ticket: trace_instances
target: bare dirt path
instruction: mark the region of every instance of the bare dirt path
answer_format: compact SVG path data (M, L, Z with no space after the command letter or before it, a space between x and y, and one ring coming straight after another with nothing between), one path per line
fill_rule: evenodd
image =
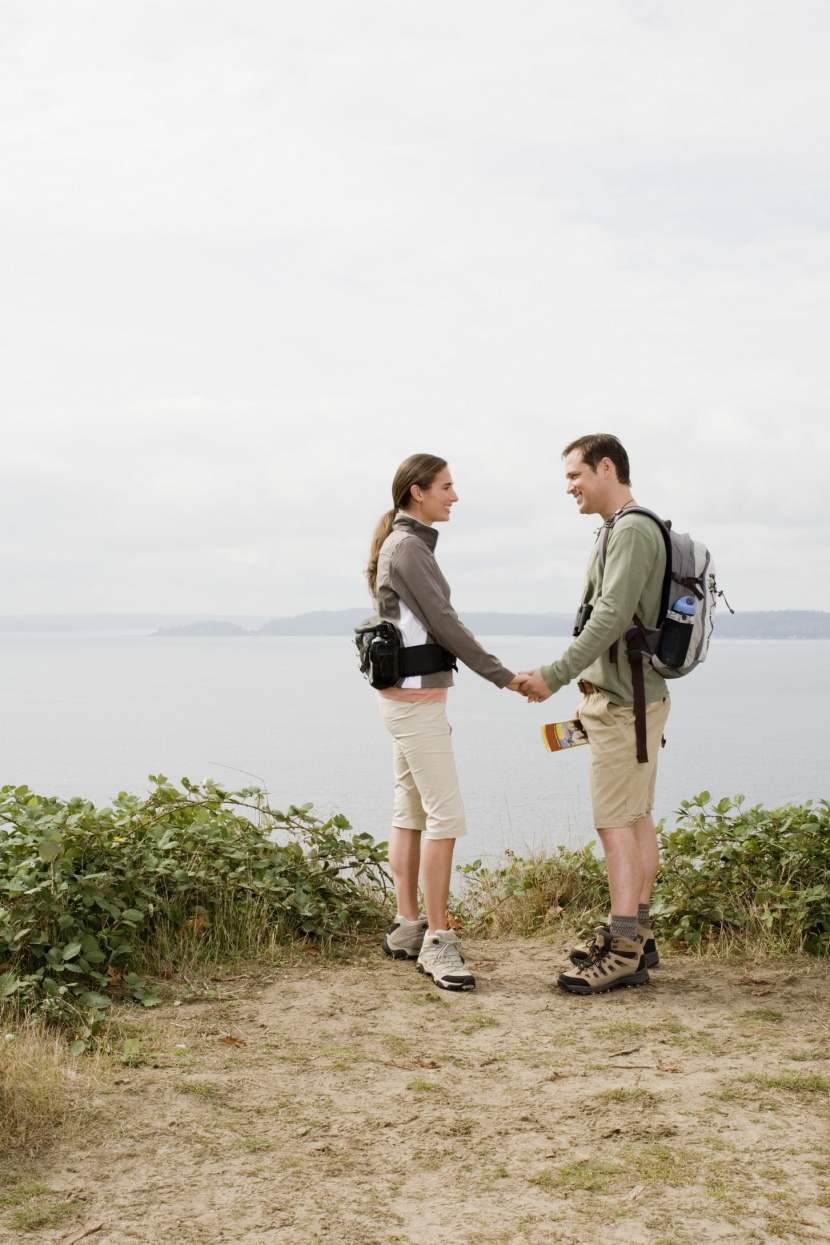
M0 1241L52 1245L102 1223L87 1239L95 1245L238 1242L247 1245L387 1245L529 1245L640 1242L654 1245L830 1239L830 971L826 963L803 959L751 965L670 958L652 973L651 986L584 999L551 988L561 950L539 941L500 940L466 944L480 986L474 994L440 993L408 964L390 963L372 948L341 964L308 957L261 978L222 982L215 1001L184 1002L155 1013L129 1013L128 1064L103 1089L81 1142L61 1143L39 1162L11 1174L0 1210Z

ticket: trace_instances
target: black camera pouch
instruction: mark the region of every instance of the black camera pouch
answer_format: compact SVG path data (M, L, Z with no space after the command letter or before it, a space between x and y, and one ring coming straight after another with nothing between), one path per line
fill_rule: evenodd
M431 644L403 647L398 629L391 623L374 615L355 628L355 641L358 651L360 670L374 688L382 690L395 686L402 678L457 669L457 663L453 654L439 645Z

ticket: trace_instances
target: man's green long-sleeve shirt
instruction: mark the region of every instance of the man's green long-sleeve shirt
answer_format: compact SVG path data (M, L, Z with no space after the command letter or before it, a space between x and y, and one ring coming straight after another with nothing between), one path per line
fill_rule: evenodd
M666 557L662 533L655 522L646 515L634 513L617 519L608 540L604 575L599 564L599 536L588 563L583 601L593 606L591 617L582 632L559 659L540 669L545 682L554 693L578 677L584 678L603 692L612 703L629 706L633 705L631 672L622 636L636 614L646 626L655 626L658 617ZM663 699L668 693L665 681L647 660L643 664L646 704ZM613 641L619 641L616 664L611 660L610 652Z

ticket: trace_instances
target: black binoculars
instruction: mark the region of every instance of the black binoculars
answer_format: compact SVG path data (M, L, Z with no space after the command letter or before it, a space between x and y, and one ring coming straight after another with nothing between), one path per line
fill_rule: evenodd
M593 608L592 604L582 603L577 612L573 632L573 636L579 636L590 618L592 613Z

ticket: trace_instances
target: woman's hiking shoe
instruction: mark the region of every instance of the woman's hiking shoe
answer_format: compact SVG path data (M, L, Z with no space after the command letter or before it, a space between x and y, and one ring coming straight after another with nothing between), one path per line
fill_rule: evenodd
M614 988L647 984L649 978L642 947L639 941L619 936L612 936L609 929L601 928L594 941L587 961L560 974L557 983L562 989L579 994L592 994L607 991Z
M466 967L460 952L454 931L437 931L425 938L416 965L417 971L431 978L435 985L443 989L458 991L475 989L475 978Z
M637 940L641 943L645 962L645 967L650 969L659 966L660 958L657 949L652 927L637 924ZM588 961L595 940L589 940L579 944L569 952L569 958L574 965L578 966ZM598 931L610 932L608 925L602 925Z
M421 949L428 926L426 918L421 917L414 921L410 921L400 916L396 916L395 920L383 940L382 949L389 956L394 959L417 959Z

